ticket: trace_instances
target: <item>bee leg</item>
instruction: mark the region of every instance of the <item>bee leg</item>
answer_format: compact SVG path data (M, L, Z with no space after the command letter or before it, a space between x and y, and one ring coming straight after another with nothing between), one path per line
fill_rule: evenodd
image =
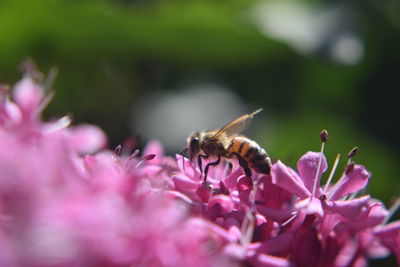
M208 163L207 166L206 164L204 175L205 175L204 179L204 183L206 182L208 171L209 170L209 166L215 166L219 164L220 163L220 159L221 159L219 155L218 158L215 162Z
M233 164L232 161L229 160L228 163L227 161L229 173L231 173L233 168ZM225 158L229 159L234 158L232 157L236 155L236 153L232 152L234 153L227 153L225 156Z
M201 179L203 174L202 165L202 158L206 159L210 156L206 154L206 155L199 154L197 160L198 158L198 164L200 171L200 179Z
M245 173L246 176L250 178L251 178L252 174L252 173L249 167L247 162L245 161L243 157L242 157L237 153L235 154L239 162L239 164L243 169Z
M179 153L182 157L182 165L184 172L185 170L184 157L187 156L188 150L188 148L186 147Z
M232 162L229 162L228 165L229 171L232 172L233 166Z

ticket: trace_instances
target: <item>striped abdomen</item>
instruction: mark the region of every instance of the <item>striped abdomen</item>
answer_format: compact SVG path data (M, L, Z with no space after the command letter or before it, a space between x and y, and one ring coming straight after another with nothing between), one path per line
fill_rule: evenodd
M238 136L233 139L231 144L228 149L228 153L232 154L233 153L240 155L248 164L254 170L259 173L263 173L268 174L270 173L271 163L270 159L268 155L264 149L260 147L257 143L243 136Z

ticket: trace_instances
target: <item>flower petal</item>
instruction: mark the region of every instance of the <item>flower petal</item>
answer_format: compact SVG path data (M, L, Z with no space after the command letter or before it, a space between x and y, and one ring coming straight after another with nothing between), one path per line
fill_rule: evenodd
M178 154L176 154L176 158L178 166L180 170L180 172L186 175L192 179L197 180L200 178L200 174L199 170L196 166L196 165L183 156Z
M84 154L89 153L93 153L105 147L107 142L107 138L105 134L99 127L93 125L83 124L78 126L69 128L68 130L69 134L70 145L76 152Z
M310 192L304 185L302 181L298 178L296 174L287 167L280 161L272 165L271 171L272 183L302 198L306 198L310 196Z
M318 238L318 234L317 230L309 228L305 228L307 229L300 230L296 235L292 243L292 248L293 258L296 266L319 266L318 262L320 262L323 250L321 241Z
M336 258L334 266L350 266L352 261L353 261L357 251L357 244L355 240L350 239L346 242L344 243L337 257Z
M343 221L353 229L358 230L366 229L367 228L374 227L382 223L389 212L379 203L375 203L371 205L370 206L370 207L362 211L358 217L359 218L350 218Z
M258 195L256 200L258 203L262 203L270 208L281 209L290 201L293 199L293 195L286 190L272 183L272 179L270 175L261 175L258 179L259 186L260 190L257 191Z
M250 194L252 190L252 183L251 178L250 178L246 176L242 176L238 181L237 186L239 194L239 198L240 198L242 204L248 205L249 199Z
M153 140L152 140L148 142L143 152L143 155L155 155L155 157L154 158L147 161L145 162L148 164L161 164L164 156L164 150L162 145L159 141Z
M232 211L234 207L234 204L230 197L223 195L219 194L221 195L217 195L210 197L212 198L208 201L208 205L206 210L208 218L212 221L216 219L214 218L220 217Z
M257 211L269 219L270 219L277 222L282 223L288 219L292 216L293 216L293 211L285 209L278 209L270 208L266 206L262 205L257 205Z
M28 74L20 81L16 84L12 92L13 94L13 98L15 102L25 114L30 114L35 111L39 107L41 103L44 98L44 93L43 88L36 83L34 81Z
M370 196L364 196L362 197L345 201L337 200L339 201L322 201L324 209L327 209L328 211L340 214L342 216L349 218L355 218L359 215L362 210L362 209L366 207L370 199Z
M172 176L172 179L174 182L176 189L186 191L195 192L197 189L199 185L199 182L197 182L191 179L186 176L181 174L177 174Z
M309 198L295 202L295 208L299 210L303 210L305 207L306 209L305 211L307 215L310 214L316 214L320 217L322 217L324 216L324 212L320 200L315 198L312 198L311 203Z
M16 124L20 123L23 117L22 113L19 107L13 102L8 99L6 99L3 109L3 114L9 120L13 123Z
M286 267L291 266L290 262L285 258L278 257L269 255L262 253L254 256L250 259L251 265L257 267Z
M239 177L239 176L243 175L243 170L241 168L237 168L236 170L227 176L224 180L224 182L226 186L229 190L232 190L237 188L237 181Z
M229 243L231 244L226 245L223 250L224 254L228 255L234 259L237 260L241 260L245 259L247 251L247 248L238 244L233 243Z
M379 238L380 242L386 247L394 253L397 259L397 262L400 266L400 221L396 221L384 226L378 227L373 232L375 236Z
M209 200L211 196L211 192L210 188L208 188L206 184L199 184L197 190L196 189L196 194L200 199L202 201L206 203L208 203Z
M338 182L329 193L328 196L328 200L337 200L341 198L346 195L354 193L364 188L367 184L371 175L370 174L363 165L354 165L353 169L350 173L346 174L346 173L342 176Z
M325 172L327 168L327 164L325 156L319 152L308 152L300 158L297 164L297 168L300 176L303 180L305 187L311 192L312 192L319 162L321 160L320 172L317 177L318 181L317 182L317 188L316 197L320 196L319 195L319 190L321 175Z
M284 233L275 238L270 239L260 244L255 250L259 253L274 254L274 255L282 253L287 253L290 247L294 237L295 236L291 233Z
M188 204L193 204L193 201L188 197L184 194L178 191L172 190L166 190L165 192L165 196L170 198L173 199L179 199Z
M374 230L374 234L379 237L383 239L388 239L399 238L400 240L400 221L396 221L389 224L375 228Z

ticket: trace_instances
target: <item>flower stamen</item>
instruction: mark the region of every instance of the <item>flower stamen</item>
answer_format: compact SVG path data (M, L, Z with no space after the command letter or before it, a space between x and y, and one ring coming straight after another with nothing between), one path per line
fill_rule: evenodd
M280 225L280 227L283 227L287 225L297 217L298 213L297 211L295 212L294 212L292 216Z
M354 169L355 165L354 163L351 163L347 165L345 169L345 174L347 175L351 173Z
M359 150L359 147L354 147L348 154L348 156L347 154L348 160L347 164L348 166L351 162L352 158L356 155Z
M329 135L328 137L328 133L326 129L325 128L322 132L321 130L320 137L322 142L321 146L321 150L319 159L317 169L315 176L314 181L312 192L312 194L310 197L310 204L312 200L312 199L315 195L316 190L318 181L318 176L320 172L322 161L323 154L324 150L325 143L327 142Z
M250 243L252 239L254 230L254 223L255 219L251 211L251 209L248 209L245 214L242 225L242 229L241 230L242 234L240 240L241 244L246 245Z
M335 159L334 163L328 178L323 190L323 192L326 192L330 184L335 172L339 162L340 158L340 154L337 154L336 158Z
M131 160L136 157L139 153L139 149L135 149L133 153L129 156L128 160Z
M121 154L122 147L123 146L119 145L114 149L114 153L118 156Z
M143 164L143 162L148 161L154 159L156 155L154 154L150 154L143 156L139 162L137 163L136 168L137 168ZM129 157L131 158L133 155L133 154ZM135 150L134 155L136 151L137 150Z

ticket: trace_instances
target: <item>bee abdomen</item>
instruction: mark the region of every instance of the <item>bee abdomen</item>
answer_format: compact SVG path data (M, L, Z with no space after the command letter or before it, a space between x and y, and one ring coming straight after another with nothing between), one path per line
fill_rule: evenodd
M236 137L233 142L230 148L230 152L234 152L240 155L249 165L253 169L259 173L270 174L271 162L269 157L265 150L260 147L257 143L244 137Z
M271 161L268 155L265 151L264 149L260 148L257 153L254 157L250 162L253 169L260 173L268 174L270 173L271 165Z

